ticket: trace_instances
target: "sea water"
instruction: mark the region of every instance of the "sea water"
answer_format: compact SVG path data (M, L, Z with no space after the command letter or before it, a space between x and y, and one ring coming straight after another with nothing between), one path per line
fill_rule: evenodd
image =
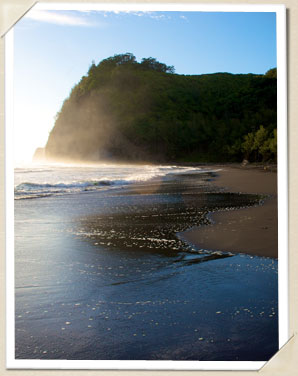
M241 254L196 248L180 239L178 233L196 225L208 224L207 213L213 210L232 210L242 207L261 204L260 196L230 193L218 189L211 183L215 173L200 167L161 166L72 166L53 165L15 169L15 329L15 356L20 359L100 359L145 360L267 360L278 350L278 297L277 293L278 267L277 260Z
M15 199L34 198L73 193L81 193L89 191L95 191L112 188L149 180L156 177L161 177L171 173L201 172L203 170L198 167L187 167L170 165L166 166L160 165L144 165L114 164L83 164L69 165L61 163L43 164L36 164L19 165L15 170L14 180L15 194Z

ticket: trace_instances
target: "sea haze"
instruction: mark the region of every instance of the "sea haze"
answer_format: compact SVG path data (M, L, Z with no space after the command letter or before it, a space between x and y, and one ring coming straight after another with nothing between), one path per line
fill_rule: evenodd
M17 168L15 172L15 250L16 319L15 355L18 359L204 360L238 360L267 361L278 349L278 329L277 260L214 250L204 250L184 242L177 234L196 225L208 225L207 213L216 210L232 210L243 207L262 204L263 196L230 193L217 188L211 183L216 172L196 167L162 166L72 166L53 165Z

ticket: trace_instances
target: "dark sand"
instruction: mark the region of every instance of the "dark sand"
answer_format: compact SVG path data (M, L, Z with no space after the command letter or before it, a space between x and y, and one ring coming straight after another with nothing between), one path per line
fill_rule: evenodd
M278 350L278 267L275 259L203 251L178 238L176 234L207 222L205 215L220 209L246 207L259 203L259 196L223 192L214 186L214 174L189 174L167 175L163 178L119 188L15 201L15 356L19 359L149 360L266 361Z
M236 167L224 166L214 181L214 185L220 187L224 187L225 191L233 192L249 193L271 195L265 200L264 205L237 210L211 213L210 217L215 223L211 225L197 227L185 232L182 236L184 239L204 249L208 249L243 253L274 258L278 258L278 226L277 203L277 173L259 169L246 167Z

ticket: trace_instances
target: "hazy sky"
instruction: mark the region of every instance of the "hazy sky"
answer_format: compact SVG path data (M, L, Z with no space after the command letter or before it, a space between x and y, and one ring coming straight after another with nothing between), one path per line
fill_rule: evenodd
M153 12L71 11L60 10L50 11L33 9L14 26L14 122L15 158L17 162L30 160L37 146L45 146L48 135L54 124L54 118L71 89L88 70L93 60L96 64L102 60L115 54L130 52L134 54L139 62L144 57L153 57L168 65L174 65L177 74L198 74L219 72L264 74L269 69L276 66L276 13L220 12L187 12L157 11Z

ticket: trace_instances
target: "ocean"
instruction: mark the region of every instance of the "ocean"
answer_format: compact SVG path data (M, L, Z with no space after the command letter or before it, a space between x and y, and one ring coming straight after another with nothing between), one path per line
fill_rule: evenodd
M262 204L262 196L231 193L216 187L213 182L216 172L205 167L100 164L74 166L53 164L49 165L19 166L15 170L15 354L18 359L149 360L266 361L278 350L278 262L274 259L220 251L201 249L185 242L179 234L194 226L209 225L208 212L218 210L235 210L243 207Z
M93 191L100 191L139 182L144 182L151 179L164 176L170 173L175 174L182 174L188 172L200 172L203 170L198 167L161 166L147 165L132 165L102 164L98 165L86 164L69 165L61 163L53 164L30 164L20 165L15 168L14 184L15 188L15 199L38 198L56 195L61 195L75 193L81 193Z

